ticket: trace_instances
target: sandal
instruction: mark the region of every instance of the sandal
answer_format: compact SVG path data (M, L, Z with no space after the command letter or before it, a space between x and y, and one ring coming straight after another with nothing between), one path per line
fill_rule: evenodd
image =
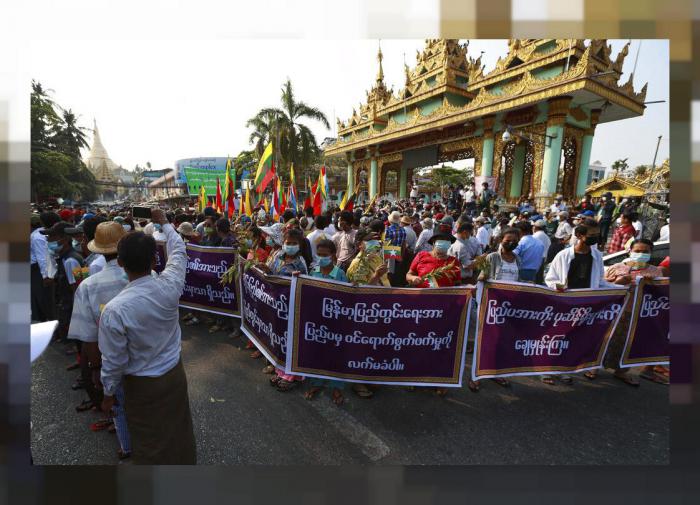
M298 381L289 381L284 379L280 379L277 383L276 387L278 391L282 392L286 392L292 389L298 385Z
M272 365L266 365L262 370L262 372L266 374L270 374L274 373L275 369L276 368Z
M510 387L510 383L507 379L503 378L493 378L492 380L497 384L503 387Z
M479 392L480 386L478 381L474 381L470 379L467 384L469 389L474 393L475 393Z
M113 423L111 419L102 419L90 425L90 429L95 432L100 431L102 431L109 428Z
M254 352L250 354L250 358L254 359L258 359L263 356L261 352L259 350L255 350Z
M76 412L84 412L90 410L96 411L97 409L95 405L93 404L91 400L84 400L81 404L75 407Z
M361 398L366 399L372 398L373 394L374 394L366 385L362 384L355 384L352 388L355 393Z
M66 371L72 371L77 369L80 368L80 364L76 362L71 364L66 367Z
M223 329L223 328L218 325L214 324L216 325L211 326L208 331L211 335L212 334Z
M568 375L563 374L559 376L559 377L562 383L567 384L572 384L573 382L573 381L572 377Z
M545 384L553 386L555 383L554 378L551 376L542 376L541 378L540 376L540 381Z
M644 372L643 372L638 375L642 378L658 384L667 385L669 385L669 381L665 378L662 376L658 375L654 373Z
M623 375L613 374L614 377L619 380L623 381L624 383L634 387L639 387L640 383L635 379L631 377L630 377L626 374Z
M256 348L255 347L252 341L248 340L245 346L246 351L247 350L252 349Z
M339 406L343 404L344 402L344 397L342 393L339 389L335 388L332 391L332 400L335 405Z
M444 397L446 396L448 391L447 388L436 388L435 390L435 394L439 397Z
M75 380L77 381L71 386L71 389L75 391L84 388L83 382L79 380Z
M184 323L185 326L191 326L195 325L199 323L199 320L195 317L192 318Z
M117 452L117 453L119 460L123 460L128 458L131 456L131 452L125 452L121 449L120 448Z
M195 315L190 312L188 313L186 313L180 320L184 322L187 321L193 318L194 316Z
M278 382L282 380L280 376L276 375L272 375L274 376L270 377L269 382L271 386L277 386Z
M112 424L107 429L110 434L116 434L116 427L113 421L112 420Z
M316 395L320 392L322 388L317 386L315 386L305 392L304 397L307 400L313 400Z
M584 371L583 376L591 381L594 380L597 378L597 373L591 370L589 370L585 372Z

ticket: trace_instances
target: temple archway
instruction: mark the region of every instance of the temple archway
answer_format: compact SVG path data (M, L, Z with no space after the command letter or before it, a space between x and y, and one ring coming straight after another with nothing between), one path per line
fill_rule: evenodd
M575 197L576 191L576 184L578 153L579 152L577 139L573 136L568 136L563 139L562 149L563 163L559 170L557 181L557 194L561 194L568 199Z

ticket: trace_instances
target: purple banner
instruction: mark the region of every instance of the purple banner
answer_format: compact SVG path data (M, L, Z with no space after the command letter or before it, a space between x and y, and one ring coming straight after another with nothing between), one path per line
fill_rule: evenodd
M623 368L644 365L669 364L670 325L670 304L669 291L670 285L668 277L657 279L642 279L635 288L634 301L629 329L625 345L619 365Z
M241 329L271 363L280 368L284 368L286 359L288 314L291 282L289 278L267 275L253 267L246 270L241 266L240 284L241 302Z
M159 274L163 271L167 262L167 252L165 242L161 241L156 241L156 261L154 271Z
M457 387L461 386L468 319L468 308L471 298L470 291L465 287L422 289L377 287L369 286L355 287L350 285L302 276L293 280L291 305L294 311L289 323L286 372L300 375L370 383Z
M492 377L564 373L601 367L604 355L613 332L622 314L629 291L627 288L598 290L572 290L560 293L548 288L520 283L487 283L479 285L479 305L472 374L473 380Z
M180 301L180 306L223 315L239 317L238 298L236 291L236 283L227 284L222 286L220 281L223 275L234 262L237 253L233 248L200 246L188 243L186 246L188 258L185 285Z

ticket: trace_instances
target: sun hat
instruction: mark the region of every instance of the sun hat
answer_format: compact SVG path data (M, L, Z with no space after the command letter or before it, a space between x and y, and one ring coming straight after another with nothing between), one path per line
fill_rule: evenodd
M541 220L537 220L534 224L535 227L540 228L544 228L546 227L546 223L545 220L539 219Z
M392 211L389 215L388 220L390 223L397 224L399 223L401 219L401 214L397 211Z
M456 238L452 235L448 233L438 233L433 235L432 235L430 239L428 241L429 244L433 245L436 240L447 240L453 243L456 241Z
M191 236L195 234L193 226L190 222L182 222L177 229L177 232L185 236Z
M99 223L95 231L95 238L88 243L88 250L95 253L102 254L116 254L119 240L127 233L124 229L122 225L117 222L116 221Z
M400 221L402 223L400 224L405 224L410 225L413 223L410 217L408 216L403 216Z
M433 228L433 220L430 218L428 217L423 219L422 224L424 228L431 229Z

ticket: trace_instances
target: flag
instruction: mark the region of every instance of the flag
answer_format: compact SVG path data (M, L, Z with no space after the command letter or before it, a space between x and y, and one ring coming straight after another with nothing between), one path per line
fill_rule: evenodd
M281 201L280 204L280 212L283 213L286 209L287 205L287 201L286 194L283 189L283 185L280 180L279 182L278 180L279 188L279 192Z
M375 195L366 206L364 212L364 213L368 213L375 202L377 198L378 194L375 194Z
M232 164L230 158L227 159L225 177L224 192L225 210L229 219L231 219L233 215L235 208L234 198L235 194L235 168L234 171L233 177L231 177L231 170Z
M247 216L252 216L252 209L250 197L250 185L246 191L245 207L244 211Z
M345 206L347 202L349 192L347 191L345 191L341 200L339 207L341 211L344 210Z
M319 173L319 177L316 184L318 190L320 190L322 194L324 199L327 199L328 189L328 184L325 170L325 166L322 166Z
M274 163L272 158L273 150L273 145L271 141L265 149L260 159L254 180L254 185L258 193L262 193L267 185L274 176Z
M295 182L295 178L293 164L291 164L290 169L290 176L289 195L288 202L290 207L296 212L297 210L297 198Z
M343 198L339 206L341 211L343 210L352 211L353 209L357 191L350 192L349 190L344 193Z
M218 212L222 212L223 210L221 189L219 177L217 177L216 197L215 204L215 210Z
M269 213L270 211L270 207L268 199L266 196L263 196L263 206L266 213Z
M205 188L206 187L202 184L200 187L199 202L199 212L203 212L207 205L207 198Z

